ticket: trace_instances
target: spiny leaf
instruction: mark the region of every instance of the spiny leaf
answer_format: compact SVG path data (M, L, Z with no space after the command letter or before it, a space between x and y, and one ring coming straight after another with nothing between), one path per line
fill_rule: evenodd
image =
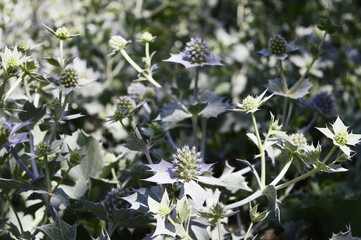
M70 225L63 221L62 219L58 218L54 223L41 226L36 229L38 229L48 236L50 239L55 240L75 240L76 238L76 224L72 225Z

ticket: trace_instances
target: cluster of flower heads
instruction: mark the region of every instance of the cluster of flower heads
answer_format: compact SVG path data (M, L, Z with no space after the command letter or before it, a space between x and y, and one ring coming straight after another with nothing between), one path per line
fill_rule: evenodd
M275 35L269 39L268 45L268 49L263 49L257 52L259 54L263 56L268 56L273 55L279 60L284 60L288 57L287 53L298 50L300 48L296 47L293 47L294 41L287 43L285 39L280 35Z
M323 114L327 116L331 116L334 112L335 108L335 103L334 99L331 94L330 94L326 92L322 92L317 94L311 99L310 105L314 107L318 110Z
M165 61L179 63L183 65L187 68L196 67L201 67L207 65L224 65L220 63L220 59L213 56L211 54L209 46L200 38L192 38L188 43L187 41L184 51L178 54L171 54L170 58L163 61Z

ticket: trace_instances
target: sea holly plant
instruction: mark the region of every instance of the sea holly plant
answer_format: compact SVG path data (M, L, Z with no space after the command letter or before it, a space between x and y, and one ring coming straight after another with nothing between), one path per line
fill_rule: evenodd
M36 15L45 7L33 6L32 28L19 30L21 24L3 24L0 29L1 40L0 99L0 239L201 239L248 239L266 238L266 232L277 224L285 229L283 235L289 234L286 223L291 217L288 211L295 198L301 199L303 193L325 197L330 201L329 194L340 188L347 193L347 202L358 193L350 192L346 182L331 188L326 187L333 174L347 172L348 161L357 159L357 146L361 138L360 130L342 106L343 101L353 99L350 93L340 96L345 89L336 76L332 89L321 81L313 86L309 77L315 62L325 55L323 44L329 36L340 29L327 18L322 19L318 27L322 37L310 50L312 59L297 81L292 78L299 75L288 59L302 49L302 38L295 46L279 33L260 43L267 45L259 54L270 59L269 65L278 64L277 71L270 71L274 78L265 85L262 66L253 64L259 60L253 40L254 29L246 29L247 15L252 21L252 27L257 27L257 16L253 15L262 3L250 4L237 1L237 14L240 32L232 33L233 23L225 22L227 29L213 21L198 27L196 20L204 14L187 19L181 14L176 18L185 22L178 25L171 23L164 29L161 21L179 11L185 11L180 5L185 4L188 11L197 7L183 1L173 3L165 2L151 11L152 4L139 1L120 5L123 12L119 12L119 4L98 4L93 1L83 1L74 5L74 18L62 20L63 12L60 8L45 19ZM22 5L12 8L12 4L21 4L10 1L3 9L4 15L10 9L23 9ZM242 91L235 92L231 89L243 84L235 75L242 75L244 81ZM314 209L310 199L297 207ZM301 107L311 109L304 114L295 114ZM184 23L191 21L193 26L184 29ZM279 95L285 101L283 106L278 105ZM288 26L287 36L293 36L292 28ZM355 134L340 118L354 127ZM324 174L322 178L311 178L316 174ZM331 73L332 68L325 70L325 77ZM333 122L330 127L323 127L329 120ZM312 183L298 184L308 178ZM284 32L287 28L283 26L277 30ZM352 181L354 186L359 180L355 177ZM258 8L249 12L248 6ZM90 85L82 84L94 80ZM247 56L240 60L243 53Z

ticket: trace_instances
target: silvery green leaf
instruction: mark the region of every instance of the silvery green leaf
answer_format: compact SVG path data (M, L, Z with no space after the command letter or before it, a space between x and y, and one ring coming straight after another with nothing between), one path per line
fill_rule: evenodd
M187 220L190 215L191 211L191 206L190 206L186 195L182 199L177 201L176 210L177 215L178 219L179 220L181 224L185 221Z
M334 234L333 232L332 238L331 236L330 240L361 240L361 238L355 237L352 236L352 233L350 228L345 232L341 232L337 234Z
M123 198L124 200L128 201L131 205L131 209L137 210L146 213L149 211L148 202L148 197L150 197L155 200L159 202L161 201L163 195L163 191L164 191L161 186L154 186L150 188L143 188L136 190L134 194L128 196Z
M277 95L278 95L291 98L292 99L296 99L301 98L308 94L309 92L309 90L312 86L308 79L305 79L298 87L294 92L290 93L288 92L286 93L283 91L281 79L279 78L275 78L270 80L269 80L267 84L264 86L270 91Z
M275 211L276 217L277 215L279 222L280 220L280 210L278 204L279 200L277 198L277 191L273 185L267 185L263 191L263 195L266 196L269 201L271 206L271 210L274 211Z
M160 115L163 122L178 122L191 117L192 116L191 114L184 111L180 106L175 103L168 103L161 111Z
M248 133L246 134L248 137L248 139L249 137L251 141L257 146L258 146L258 141L256 135L253 133Z
M193 238L191 239L204 240L209 240L210 238L210 237L207 230L208 224L207 222L202 219L195 219L190 222L190 231L189 235Z
M207 102L198 102L200 103L192 104L188 107L189 112L194 115L198 116L201 111L205 109L208 104Z
M241 189L247 191L252 191L252 190L248 185L248 183L243 175L240 172L242 171L235 171L234 173L235 167L230 166L228 162L226 162L223 172L219 179L221 180L228 185L229 185L229 187L225 187L232 192L235 192Z
M31 185L25 182L18 181L13 179L10 179L0 178L0 189L4 190L19 189L29 189L34 188Z
M136 138L132 138L128 140L127 141L125 145L127 148L133 151L135 151L144 152L147 148L147 146L145 142L141 139Z
M224 100L224 98L219 96L212 92L205 92L201 98L200 102L204 102L208 103L207 105L200 113L201 116L207 118L216 117L220 114L226 111L229 105L225 102L223 102Z
M344 172L348 171L349 169L344 168L340 165L342 164L335 164L328 166L328 168L322 171L329 173Z
M65 222L60 218L59 218L53 223L49 224L38 227L37 228L52 240L75 240L76 238L76 233L77 231L76 224L72 225L70 225Z

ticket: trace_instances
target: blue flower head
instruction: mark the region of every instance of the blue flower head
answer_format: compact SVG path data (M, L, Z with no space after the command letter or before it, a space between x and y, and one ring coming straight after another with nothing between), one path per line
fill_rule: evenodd
M322 92L317 94L313 97L313 98L310 103L311 106L316 108L318 111L327 116L331 116L334 112L335 108L335 104L334 99L332 95L326 92Z
M165 61L179 63L183 65L187 68L196 67L201 67L207 65L222 65L224 64L220 63L220 59L215 57L211 55L209 46L200 38L192 38L188 43L187 41L184 51L178 54L171 54L170 58L163 61Z
M17 134L15 133L19 130L25 126L32 123L29 121L25 121L27 122L20 123L13 125L5 120L5 118L0 118L0 150L5 147L10 147L11 145L26 142L29 140L27 138L28 132L24 132Z

